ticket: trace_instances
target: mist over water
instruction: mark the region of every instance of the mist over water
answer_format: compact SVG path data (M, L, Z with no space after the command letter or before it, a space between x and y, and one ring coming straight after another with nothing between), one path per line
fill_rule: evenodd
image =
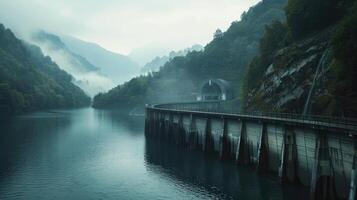
M0 137L0 199L237 199L299 199L303 193L292 187L282 188L276 180L259 176L250 168L238 168L230 163L221 162L217 158L198 152L181 149L174 146L145 139L143 131L143 118L130 118L116 113L89 109L80 109L71 111L56 111L36 113L6 121L1 121L2 130Z

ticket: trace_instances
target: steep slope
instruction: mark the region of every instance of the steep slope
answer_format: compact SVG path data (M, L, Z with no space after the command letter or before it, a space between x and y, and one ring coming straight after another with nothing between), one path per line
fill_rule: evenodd
M181 56L186 56L189 52L196 51L201 51L205 48L203 46L196 44L189 48L179 51L172 51L167 55L159 57L161 56L158 56L156 57L152 60L146 64L144 66L141 70L141 72L145 73L150 72L157 71L161 68L160 67L164 66L165 63L176 57Z
M357 52L357 31L356 27L357 19L357 1L353 0L343 1L336 7L337 0L321 0L307 1L289 0L286 12L288 20L287 24L275 23L270 25L260 43L260 53L249 66L245 82L245 102L244 107L247 111L284 112L303 114L331 115L349 117L357 117L357 92L356 88L357 64L356 56ZM303 7L305 12L300 12ZM307 18L312 20L303 20Z
M35 33L34 33L32 37L33 41L40 44L50 51L51 52L57 52L57 54L53 54L53 58L56 60L61 60L54 57L56 57L65 56L68 63L64 64L68 67L73 67L74 65L75 69L64 69L67 71L72 71L76 70L82 72L84 72L95 71L99 69L96 67L85 58L69 50L69 49L66 45L61 39L61 38L56 35L43 31L39 31Z
M94 43L86 42L73 37L67 36L60 36L63 43L67 46L69 50L83 57L95 66L97 67L100 72L111 79L116 84L122 83L139 74L140 68L138 64L133 61L128 57L120 54L109 51Z
M257 53L258 49L259 41L265 31L265 26L275 20L285 20L283 8L285 4L286 0L264 0L251 8L241 16L241 21L233 22L229 29L222 35L216 37L206 46L202 52L192 52L183 57L177 57L166 63L159 72L151 74L147 76L138 77L121 86L117 87L105 94L97 95L94 99L94 107L101 108L111 107L122 108L122 104L127 108L142 105L146 103L155 102L184 101L193 100L200 84L205 80L209 78L221 78L231 82L236 96L240 95L242 82L246 66Z
M72 83L72 77L53 63L49 57L44 57L41 51L38 47L33 46L24 43L15 37L11 31L0 24L0 116L15 114L42 109L55 108L68 108L89 105L91 99L85 95L83 91Z
M247 97L246 108L251 111L265 111L284 112L303 113L305 102L307 101L308 95L315 79L315 85L325 84L328 79L327 73L329 69L328 65L331 61L331 48L328 44L328 41L331 36L331 31L326 30L325 35L316 34L315 35L278 50L273 54L271 63L266 66L262 76L260 71L252 73L252 81L256 82L255 86L248 92ZM315 90L315 95L329 95L329 91L320 90Z
M108 90L114 86L114 82L109 78L100 73L100 69L85 58L76 52L71 51L67 46L61 39L60 37L54 34L48 33L44 31L40 31L33 34L31 38L31 42L41 47L42 50L45 54L50 56L59 66L62 69L69 73L75 78L74 83L83 89L88 95L93 96L99 92L103 92Z

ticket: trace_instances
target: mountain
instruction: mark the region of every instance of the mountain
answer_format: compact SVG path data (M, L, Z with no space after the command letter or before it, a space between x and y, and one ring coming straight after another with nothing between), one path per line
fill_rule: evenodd
M144 66L144 65L152 60L156 57L158 56L162 56L167 54L171 51L169 49L157 47L153 45L149 45L139 48L137 48L131 51L129 55L130 58L136 62L139 63L140 66Z
M39 31L35 33L34 33L32 37L32 38L35 43L42 44L40 45L45 47L44 48L50 52L51 56L54 60L59 61L58 64L61 65L60 63L65 62L69 62L67 63L63 63L63 67L64 66L68 67L65 71L78 71L83 73L84 72L95 71L99 69L96 67L85 58L78 54L70 50L67 46L61 39L59 36L43 31ZM66 57L65 61L61 59L61 55ZM75 67L73 68L75 69L70 69L69 67Z
M73 77L61 69L48 57L44 56L39 48L24 42L15 37L11 30L7 29L0 23L0 116L4 116L43 109L60 108L70 108L89 105L90 99L83 91L72 83Z
M114 86L114 81L108 77L101 73L101 69L97 66L87 60L87 58L81 55L77 52L72 51L62 40L63 39L54 34L43 31L38 31L31 35L30 42L40 47L44 53L52 58L54 62L56 62L60 68L64 70L70 74L74 77L74 83L83 89L88 95L93 96L99 92L103 92L108 90Z
M191 48L187 48L183 50L179 51L172 51L167 55L161 57L159 56L156 57L151 61L144 65L144 66L141 70L141 72L145 73L154 71L158 71L160 68L160 67L164 66L165 63L176 57L180 56L184 56L193 51L202 51L204 47L202 45L196 44L197 45L193 45Z
M334 0L289 0L286 9L287 23L275 22L268 26L265 34L260 43L260 52L250 64L245 79L244 88L244 109L248 111L279 112L285 112L301 114L329 115L347 117L357 117L357 95L356 82L357 72L357 27L357 0L342 1Z
M120 54L109 51L94 43L86 42L76 38L69 36L59 36L63 42L68 48L71 51L83 57L95 66L101 74L103 74L111 79L116 84L122 83L139 74L140 68L138 64L133 61L128 57Z
M239 99L246 69L251 60L257 55L259 48L259 43L265 31L265 27L273 21L278 20L285 21L284 7L287 0L264 0L251 8L241 16L241 20L233 22L230 27L226 32L219 34L215 34L213 40L205 46L204 50L199 52L194 51L189 53L185 56L179 56L174 58L165 64L158 72L150 73L146 76L142 76L135 78L123 85L118 86L107 93L100 94L95 96L93 106L97 108L123 108L128 109L139 106L143 106L146 103L153 103L194 100L201 84L205 80L212 78L220 78L231 82L235 95Z

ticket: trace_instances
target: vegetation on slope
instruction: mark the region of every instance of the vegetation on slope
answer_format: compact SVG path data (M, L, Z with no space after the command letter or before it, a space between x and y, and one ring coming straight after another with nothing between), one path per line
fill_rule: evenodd
M242 96L246 110L264 111L293 112L301 114L306 106L307 98L311 92L311 106L307 106L307 111L316 114L325 114L355 117L357 112L356 68L357 64L357 0L289 0L285 8L286 21L280 20L285 18L276 16L280 15L279 10L285 3L281 1L264 1L243 14L241 21L232 23L231 27L224 34L216 34L214 40L206 46L204 52L193 52L184 57L177 57L166 64L159 72L137 78L104 94L99 94L94 101L94 106L99 108L124 106L128 108L145 103L192 100L197 88L203 80L210 78L222 78L232 82L237 96ZM320 64L324 65L323 71L318 74L319 81L313 88L315 72ZM244 79L243 87L240 86Z
M71 83L72 77L64 71L58 68L56 64L52 62L50 58L44 56L39 48L25 43L16 38L11 31L0 24L0 116L10 115L15 114L42 109L55 108L68 108L88 105L90 102L90 98L86 96L80 88Z
M229 29L222 35L214 38L205 48L203 52L192 52L183 57L176 57L165 64L160 71L146 76L137 77L125 84L117 87L104 94L99 94L95 97L93 106L97 108L107 108L111 107L120 108L129 108L128 106L134 106L143 105L146 103L154 103L174 101L184 101L193 100L200 84L205 80L211 78L221 78L231 82L235 91L236 96L239 96L246 66L257 53L259 41L265 31L265 26L275 20L284 20L284 15L283 8L285 4L286 0L264 0L252 8L241 16L241 20L237 22L233 22Z
M248 68L244 84L243 98L252 100L249 105L244 105L250 107L254 104L266 104L267 99L262 99L262 95L257 92L265 81L264 74L268 73L268 68L274 64L275 67L286 68L290 67L297 59L306 57L308 54L313 55L316 48L321 47L326 51L332 49L327 69L334 69L328 71L324 79L327 83L319 88L320 93L326 94L316 97L315 105L315 114L327 114L349 116L355 116L357 112L357 95L355 87L356 83L357 49L357 30L355 25L357 24L357 8L355 0L289 0L285 9L287 18L287 23L274 22L267 27L264 36L260 42L260 48L258 56L253 59ZM280 110L290 111L294 109L301 112L304 106L305 101L301 101L297 104L294 104L294 108L290 107L285 108L281 106ZM298 78L306 82L310 81L306 75ZM269 111L277 105L264 105ZM313 74L319 63L319 61L313 65L315 69L311 69ZM317 54L323 60L322 52ZM305 90L304 94L307 95L306 90L310 89L311 85ZM277 94L270 94L270 96L277 96Z
M287 25L279 21L274 21L273 23L267 26L264 35L260 41L259 55L255 57L249 65L245 76L242 95L245 96L247 95L249 91L256 87L259 87L260 83L259 81L263 76L264 73L273 60L273 56L276 51L288 45L291 41L291 37L288 31Z
M334 23L336 20L340 19L345 11L346 5L352 0L289 0L287 5L285 9L286 10L287 22L292 34L295 38L299 38L303 37L312 32L319 31Z
M355 1L353 5L347 12L346 16L340 21L337 27L336 32L332 40L335 59L333 66L335 74L335 78L332 84L334 87L334 92L339 101L343 107L345 113L356 116L357 110L357 88L356 90L357 82L357 25L357 1Z

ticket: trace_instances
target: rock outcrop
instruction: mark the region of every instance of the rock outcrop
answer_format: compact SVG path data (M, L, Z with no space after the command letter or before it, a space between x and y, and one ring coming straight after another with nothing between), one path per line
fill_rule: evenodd
M332 60L331 48L328 41L330 40L331 31L329 30L322 33L318 34L279 50L275 54L272 62L265 72L259 88L254 89L248 93L245 107L247 111L286 112L299 114L326 113L333 112L331 107L333 102L333 96L330 90L330 67Z

